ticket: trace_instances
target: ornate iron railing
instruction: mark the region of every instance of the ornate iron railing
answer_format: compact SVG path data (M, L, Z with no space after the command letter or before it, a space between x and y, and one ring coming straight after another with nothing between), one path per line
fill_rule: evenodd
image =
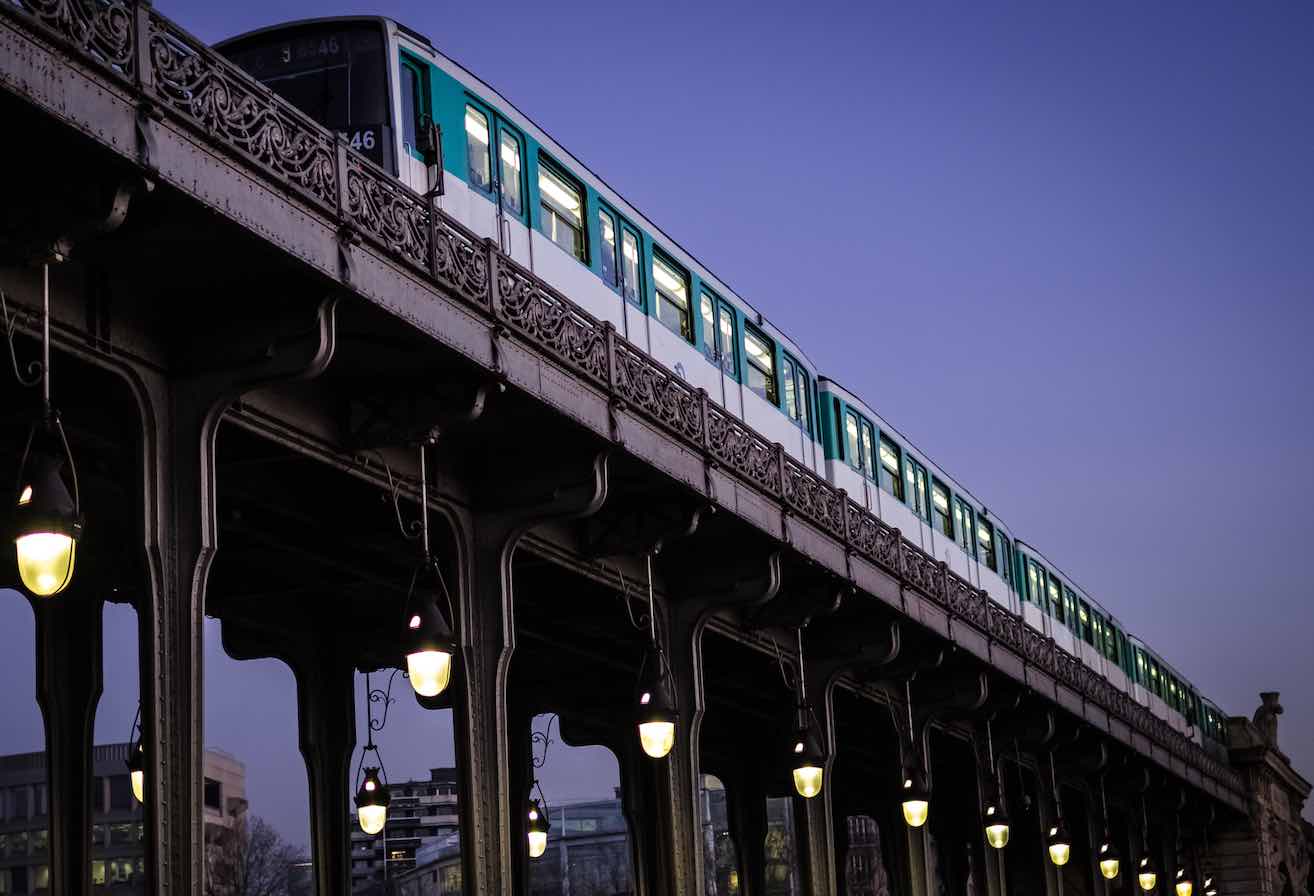
M782 509L803 518L977 630L1120 719L1185 762L1240 793L1243 785L1235 772L1007 610L804 466L663 366L497 249L495 242L478 237L365 158L351 151L340 137L299 111L145 3L127 0L0 0L0 8L111 77L139 92L143 109L159 110L334 220L345 244L360 239L433 282L604 390L613 402L643 414L673 436L780 502Z

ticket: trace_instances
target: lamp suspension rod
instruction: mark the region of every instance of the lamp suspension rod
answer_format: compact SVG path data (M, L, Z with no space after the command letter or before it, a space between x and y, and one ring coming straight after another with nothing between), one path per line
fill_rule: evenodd
M650 636L653 646L657 645L657 633L656 628L653 584L652 567L652 553L650 550L646 555L647 590Z
M428 517L428 500L426 447L428 443L428 439L420 441L419 452L420 480L420 506L422 548L425 560L428 561L431 556Z
M50 309L49 286L49 264L45 263L43 267L43 307L42 330L42 364L41 368L42 380L43 409L48 417L51 412L50 361Z
M801 706L805 706L807 701L806 692L806 681L804 657L803 632L803 623L797 629L798 673L799 702Z
M1099 779L1102 810L1103 819L1106 830L1108 826L1108 821L1107 800L1105 786L1105 774L1101 773Z
M987 735L988 757L991 769L992 777L995 773L995 766L993 750L992 729L992 719L987 717Z
M1062 806L1057 783L1054 754L1052 749L1049 754L1051 770L1051 781L1057 817L1062 819Z

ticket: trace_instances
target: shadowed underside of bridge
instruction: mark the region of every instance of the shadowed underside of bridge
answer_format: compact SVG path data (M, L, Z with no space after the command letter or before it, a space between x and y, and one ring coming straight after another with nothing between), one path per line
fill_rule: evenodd
M399 629L416 549L396 533L389 477L406 503L418 500L417 442L434 438L429 472L436 552L453 587L459 659L450 695L456 725L465 893L525 892L520 805L529 785L529 719L556 711L571 742L607 744L618 755L639 893L702 893L704 860L695 802L701 773L716 774L728 788L743 891L762 894L762 800L793 792L782 751L795 701L775 671L777 643L794 663L794 628L806 623L807 678L828 747L828 788L798 805L798 856L807 893L846 893L846 818L867 815L885 827L893 890L918 896L948 889L1132 892L1127 873L1106 883L1092 858L1104 825L1098 793L1107 793L1110 834L1127 858L1147 847L1174 868L1183 842L1197 859L1212 841L1225 894L1276 892L1274 850L1292 850L1307 786L1253 727L1236 723L1246 747L1228 759L1207 754L929 557L547 287L234 70L148 6L0 2L0 119L8 125L0 177L0 279L25 352L38 330L42 261L50 266L57 399L79 464L88 523L75 583L66 595L36 607L44 662L67 661L71 644L99 657L93 618L103 600L133 603L141 620L141 682L150 761L147 801L148 874L155 892L200 892L201 619L217 617L233 657L277 657L293 668L310 788L316 885L323 894L348 892L348 767L354 744L352 673L404 665ZM45 705L51 773L52 892L89 893L89 726L95 696L55 681ZM643 579L647 555L655 553L657 633L670 659L681 720L671 758L655 763L639 753L630 702L647 635L633 627L616 595ZM981 799L995 779L985 748L986 723L1012 750L1014 841L1004 853L985 848ZM935 798L934 824L905 832L895 792L911 750L927 765ZM14 469L37 397L6 380L0 469ZM1078 848L1062 872L1044 860L1043 829L1052 820L1051 760ZM927 831L960 849L930 850Z

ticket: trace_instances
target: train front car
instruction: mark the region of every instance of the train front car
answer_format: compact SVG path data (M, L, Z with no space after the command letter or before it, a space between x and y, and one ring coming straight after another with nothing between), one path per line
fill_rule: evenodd
M218 43L215 48L265 85L319 122L343 135L350 145L392 174L398 173L390 85L389 29L387 21L379 18L340 18L295 22L253 31Z

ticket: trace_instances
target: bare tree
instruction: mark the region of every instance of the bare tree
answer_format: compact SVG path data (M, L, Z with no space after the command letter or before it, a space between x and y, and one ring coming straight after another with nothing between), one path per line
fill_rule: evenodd
M285 842L274 828L257 816L242 815L236 819L232 827L215 827L207 832L205 896L285 896L289 891L290 877L293 867L306 861L304 851Z

